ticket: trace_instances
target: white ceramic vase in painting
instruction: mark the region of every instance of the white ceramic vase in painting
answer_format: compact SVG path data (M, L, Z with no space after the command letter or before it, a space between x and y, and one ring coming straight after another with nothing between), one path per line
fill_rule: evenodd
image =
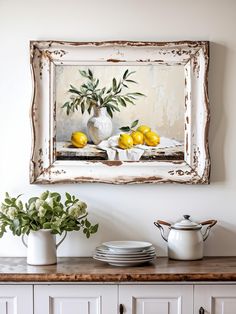
M104 108L94 107L94 114L88 121L87 126L89 135L93 143L97 145L98 144L102 141L108 139L112 134L112 122L111 118L107 115L106 108Z
M52 234L50 229L40 229L42 230L35 231L31 231L29 232L27 244L24 238L23 234L22 239L23 244L27 247L27 263L31 265L49 265L56 264L57 262L57 255L56 251L59 246L64 240L66 236L66 231L65 233L61 240L57 243L56 242L56 235Z

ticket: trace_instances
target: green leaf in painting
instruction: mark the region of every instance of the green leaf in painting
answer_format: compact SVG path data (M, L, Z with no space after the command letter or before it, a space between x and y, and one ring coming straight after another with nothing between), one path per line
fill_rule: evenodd
M131 128L132 128L136 127L139 121L140 120L136 120L131 124Z
M114 92L116 91L117 87L117 83L115 78L113 78L112 84L112 88Z
M73 89L73 90L78 92L78 89L72 85L70 83L70 88Z
M99 83L99 79L97 79L95 85L94 84L94 89L96 89Z
M81 113L83 114L85 110L85 105L83 101L81 104Z
M61 106L61 108L64 108L68 106L69 104L69 102L65 102L64 105Z
M128 74L128 69L124 72L123 79L124 80L125 80Z
M122 127L119 129L123 132L127 132L131 131L130 127L128 126L124 126L126 127Z
M79 71L82 76L87 78L87 74L86 71L79 70Z
M128 103L134 104L134 102L133 101L128 98L130 97L124 97L125 101L130 102Z
M108 107L107 108L107 112L111 118L113 118L113 114L111 109Z
M127 77L128 77L133 74L137 72L136 71L132 71L128 73Z
M137 92L133 93L131 93L131 95L136 96L146 96L144 94Z
M91 70L89 68L88 71L89 75L92 79L93 78L93 74Z
M90 104L87 110L90 115L93 105L93 103L91 101Z
M118 100L119 100L121 105L125 107L126 107L126 103L123 98L120 97Z

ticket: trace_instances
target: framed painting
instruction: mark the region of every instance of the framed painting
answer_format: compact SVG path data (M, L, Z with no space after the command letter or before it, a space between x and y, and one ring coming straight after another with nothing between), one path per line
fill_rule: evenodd
M79 42L34 41L30 42L30 51L33 82L33 93L31 110L32 128L32 152L30 164L30 183L89 182L98 182L118 184L125 183L156 183L161 182L199 184L209 183L210 165L208 142L209 114L208 86L209 43L205 41L151 42Z

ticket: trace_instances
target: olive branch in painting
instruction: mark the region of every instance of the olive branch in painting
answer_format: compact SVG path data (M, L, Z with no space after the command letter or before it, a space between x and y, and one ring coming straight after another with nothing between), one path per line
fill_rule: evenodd
M127 93L123 93L124 88L128 89L130 84L137 84L137 82L129 78L136 72L134 71L129 72L127 68L122 77L118 82L116 78L112 79L111 87L107 88L108 87L99 88L99 79L95 78L92 71L89 68L87 71L79 70L81 76L88 80L78 88L72 85L71 84L68 92L72 94L70 101L65 102L62 108L65 108L67 115L76 111L80 109L82 114L86 111L90 114L93 107L102 108L106 108L107 112L112 119L114 111L120 112L120 106L125 107L128 105L134 105L138 97L146 95L139 92Z

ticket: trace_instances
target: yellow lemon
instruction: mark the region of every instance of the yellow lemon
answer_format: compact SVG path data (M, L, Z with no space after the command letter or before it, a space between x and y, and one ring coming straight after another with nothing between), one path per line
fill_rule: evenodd
M137 130L138 131L144 134L147 132L151 131L151 128L149 126L145 125L142 125L138 127Z
M142 133L138 131L133 131L131 134L131 136L133 140L133 144L136 145L140 144L144 144L144 137L143 133Z
M160 142L160 138L158 134L152 131L149 131L144 134L145 143L149 146L157 146Z
M121 134L118 141L118 146L123 149L128 149L132 148L134 143L133 142L133 137L132 139L131 135L127 134Z
M71 142L73 145L74 146L80 148L84 148L82 147L86 146L88 140L86 135L82 132L80 132L76 131L78 132L73 132L71 136Z

